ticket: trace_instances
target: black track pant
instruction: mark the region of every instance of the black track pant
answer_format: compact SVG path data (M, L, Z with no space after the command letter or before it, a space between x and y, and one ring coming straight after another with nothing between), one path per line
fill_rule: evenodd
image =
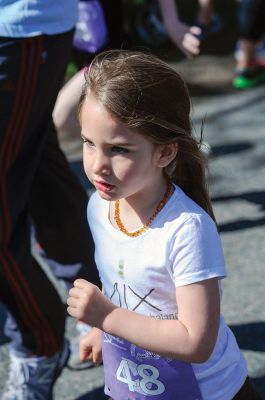
M47 137L44 144L39 165L31 188L29 202L29 211L34 224L37 239L49 259L52 259L60 264L60 269L56 275L57 277L69 282L73 282L77 277L86 279L100 287L100 283L96 266L94 260L94 245L86 217L88 197L78 178L71 170L64 154L60 148L57 137L57 133L53 124L51 124Z
M64 307L55 289L31 255L30 251L29 198L33 217L39 207L33 200L34 190L30 196L34 179L39 168L43 150L51 133L51 116L57 94L61 86L71 49L72 37L72 32L50 36L44 35L32 38L20 39L0 38L0 300L4 303L16 322L20 333L19 338L15 331L12 338L14 348L22 349L38 355L52 355L58 350L62 343L64 334L65 314ZM47 213L51 205L47 197L46 206ZM43 218L44 225L49 221ZM54 241L52 246L56 248ZM42 201L46 202L43 196Z
M254 42L260 40L262 36L265 32L265 0L241 0L239 7L239 23L240 37Z

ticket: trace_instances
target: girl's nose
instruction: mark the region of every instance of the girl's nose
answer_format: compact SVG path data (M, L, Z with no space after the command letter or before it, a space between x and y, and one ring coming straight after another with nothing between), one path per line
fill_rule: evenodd
M93 165L93 171L95 175L108 174L109 176L110 172L110 164L109 159L104 153L100 151L95 154Z

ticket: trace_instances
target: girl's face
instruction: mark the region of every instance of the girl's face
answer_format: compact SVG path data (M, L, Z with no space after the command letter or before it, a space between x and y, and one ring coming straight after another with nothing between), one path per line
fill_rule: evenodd
M156 146L144 137L127 128L120 122L113 118L101 104L91 95L84 101L81 112L81 135L84 142L83 151L83 159L85 172L88 178L96 188L102 198L106 200L114 200L120 198L129 198L145 191L152 193L163 183L164 179L163 173L162 146Z

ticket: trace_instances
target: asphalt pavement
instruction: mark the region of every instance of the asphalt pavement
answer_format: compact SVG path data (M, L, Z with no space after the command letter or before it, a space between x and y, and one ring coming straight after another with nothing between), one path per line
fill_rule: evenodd
M183 75L189 85L193 103L192 119L195 133L199 135L202 121L204 121L204 132L205 150L209 152L209 175L210 189L225 255L229 277L223 281L223 293L222 310L227 322L234 332L240 347L246 358L250 377L265 400L265 275L265 138L265 85L243 92L232 90L231 81L233 74L234 63L232 55L218 56L200 56L197 60L187 60L172 64ZM73 371L66 368L56 384L54 395L55 400L104 400L102 366L83 371ZM73 167L83 181L80 144L78 139L62 140L62 144ZM8 364L7 344L0 346L0 394L6 379ZM72 320L68 317L67 334L71 338L76 334ZM259 368L259 377L255 377Z

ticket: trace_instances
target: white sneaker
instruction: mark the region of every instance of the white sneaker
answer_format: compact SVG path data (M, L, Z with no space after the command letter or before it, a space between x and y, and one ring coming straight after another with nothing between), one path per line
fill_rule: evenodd
M10 349L10 361L9 376L4 388L1 400L52 400L52 395L53 387L62 370L66 364L70 354L70 350L69 341L65 339L63 350L51 357L41 356L27 357Z

